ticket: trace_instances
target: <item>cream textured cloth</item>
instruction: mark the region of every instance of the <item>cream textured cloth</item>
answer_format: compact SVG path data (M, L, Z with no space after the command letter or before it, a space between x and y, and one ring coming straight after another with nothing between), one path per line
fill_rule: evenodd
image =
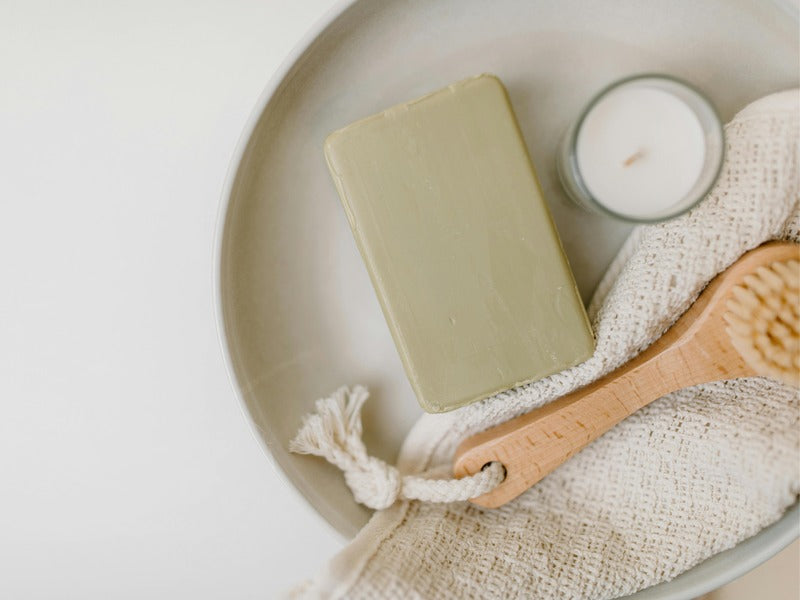
M699 386L668 395L630 417L514 501L497 510L484 510L464 502L441 504L401 500L375 515L354 541L299 593L308 598L616 598L670 579L712 555L733 546L777 520L797 499L800 488L800 418L797 391L761 377ZM653 342L686 310L711 278L735 261L743 252L773 238L800 241L798 154L800 93L791 91L764 98L740 112L726 128L726 162L719 180L708 198L688 214L666 223L636 229L599 287L589 309L597 339L595 356L580 366L450 413L424 416L407 437L398 466L401 472L414 473L451 462L455 448L464 437L533 409L586 384L626 362Z

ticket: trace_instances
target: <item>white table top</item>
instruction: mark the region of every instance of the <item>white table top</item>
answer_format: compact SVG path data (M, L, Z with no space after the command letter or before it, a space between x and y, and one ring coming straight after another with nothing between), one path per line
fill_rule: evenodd
M218 344L212 305L212 244L220 192L235 142L261 89L291 47L334 0L247 0L202 2L147 0L134 3L28 1L5 3L0 13L0 282L0 598L271 598L314 573L344 542L281 478L253 438L228 381Z

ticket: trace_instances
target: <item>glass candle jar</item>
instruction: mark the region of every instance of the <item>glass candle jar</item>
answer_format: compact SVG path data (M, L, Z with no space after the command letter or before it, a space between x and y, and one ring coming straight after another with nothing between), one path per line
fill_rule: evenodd
M569 197L581 207L628 221L646 223L670 219L692 208L708 193L718 176L723 162L724 138L722 125L713 106L702 94L690 85L668 76L647 74L627 78L610 85L594 97L567 133L559 149L557 164L560 179Z

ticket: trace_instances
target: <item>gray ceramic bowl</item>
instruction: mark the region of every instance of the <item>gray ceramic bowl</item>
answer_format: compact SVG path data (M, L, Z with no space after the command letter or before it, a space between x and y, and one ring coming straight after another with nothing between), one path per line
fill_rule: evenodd
M358 0L343 3L325 16L293 52L262 95L243 134L225 186L218 229L216 286L220 336L236 392L266 451L311 505L341 534L351 538L366 521L370 512L355 503L339 472L320 460L289 455L286 444L315 399L344 383L366 383L376 394L365 410L365 440L372 453L393 462L402 439L420 413L401 366L324 163L321 143L329 132L356 119L476 73L493 71L505 81L579 286L586 300L630 229L628 225L583 213L563 200L551 159L562 133L592 93L605 84L633 72L664 71L701 85L726 121L741 107L766 93L798 85L798 28L796 11L764 0L673 0L669 2L617 0L615 12L578 0L551 2L543 0L428 0L422 1ZM798 535L797 505L782 520L742 544L703 563L677 579L637 594L638 598L691 598L730 581L776 553Z

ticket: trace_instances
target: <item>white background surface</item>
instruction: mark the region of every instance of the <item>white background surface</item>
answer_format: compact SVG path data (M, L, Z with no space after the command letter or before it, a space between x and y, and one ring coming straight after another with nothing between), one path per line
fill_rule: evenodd
M343 541L284 483L253 438L228 382L217 340L212 302L212 242L221 187L236 140L260 91L291 47L335 0L75 2L0 2L0 598L194 598L270 598L315 572Z

